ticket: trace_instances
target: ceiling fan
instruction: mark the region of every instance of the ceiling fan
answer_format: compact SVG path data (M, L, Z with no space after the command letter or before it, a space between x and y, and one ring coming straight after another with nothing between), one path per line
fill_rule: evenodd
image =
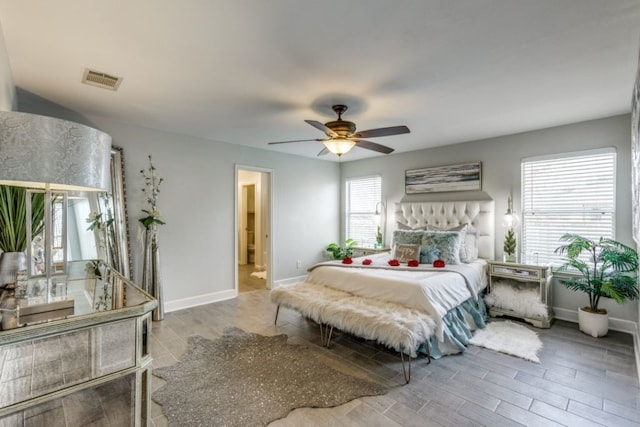
M373 129L356 132L356 124L350 121L342 120L341 115L346 111L348 107L342 104L332 105L333 110L338 116L337 120L328 122L324 124L314 120L305 120L305 122L325 133L327 137L325 138L272 142L267 144L278 144L309 141L322 141L326 147L318 153L318 156L324 155L331 152L339 156L348 152L355 146L374 151L386 154L393 153L394 149L386 146L362 139L360 138L367 138L387 136L409 133L411 131L405 126L397 126Z

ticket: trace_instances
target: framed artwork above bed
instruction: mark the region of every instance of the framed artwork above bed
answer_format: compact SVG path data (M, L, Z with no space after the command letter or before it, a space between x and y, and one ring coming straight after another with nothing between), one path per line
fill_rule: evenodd
M406 194L432 193L441 192L468 191L482 190L482 162L474 162L461 164L414 169L405 171L405 190Z

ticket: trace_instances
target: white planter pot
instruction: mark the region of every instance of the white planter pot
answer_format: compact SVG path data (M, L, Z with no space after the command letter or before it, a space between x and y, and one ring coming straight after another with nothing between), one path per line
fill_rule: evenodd
M607 335L608 330L608 314L604 314L592 313L579 308L578 312L579 328L581 331L596 338Z

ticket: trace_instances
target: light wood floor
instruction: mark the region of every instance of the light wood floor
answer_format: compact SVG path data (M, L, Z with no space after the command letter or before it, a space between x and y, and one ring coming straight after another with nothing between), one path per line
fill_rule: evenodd
M617 426L640 425L640 391L636 369L631 335L612 331L607 337L594 339L579 332L576 324L558 321L548 330L537 330L544 346L540 354L541 364L536 364L481 348L471 346L463 355L445 357L426 365L424 359L414 360L411 384L403 386L401 366L396 355L380 347L345 334L338 334L332 342L332 349L321 348L318 326L287 309L281 309L278 325L273 325L275 307L270 302L267 290L242 293L237 299L167 314L164 322L155 322L153 326L153 344L154 368L173 364L185 350L187 337L194 334L216 339L227 326L236 326L248 331L268 335L287 333L290 342L308 345L322 356L331 358L336 367L392 385L391 391L383 396L361 398L335 408L321 409L297 408L287 418L273 422L271 426L506 426L528 425L533 426ZM167 425L159 406L153 402L153 422L156 427ZM161 386L162 381L154 377L154 390Z
M266 289L266 280L250 275L256 270L254 264L238 264L238 288L239 292L247 292L257 290L262 290Z

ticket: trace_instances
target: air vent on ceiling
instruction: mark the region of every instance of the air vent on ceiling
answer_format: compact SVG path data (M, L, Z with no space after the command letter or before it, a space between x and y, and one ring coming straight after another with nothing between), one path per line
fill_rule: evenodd
M122 80L122 77L113 76L105 73L89 69L85 69L84 75L83 76L82 83L102 88L109 89L115 91L117 90Z

